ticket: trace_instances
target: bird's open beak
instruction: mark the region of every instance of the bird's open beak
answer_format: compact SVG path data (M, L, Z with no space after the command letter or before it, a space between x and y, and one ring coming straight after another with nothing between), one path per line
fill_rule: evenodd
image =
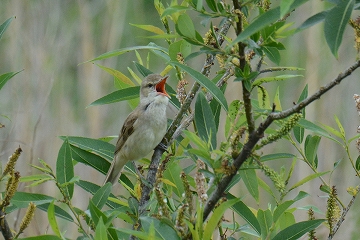
M156 84L156 91L161 94L167 96L165 97L171 98L167 92L166 93L165 87L166 81L168 77L169 76L164 76L166 77L162 78L160 82Z

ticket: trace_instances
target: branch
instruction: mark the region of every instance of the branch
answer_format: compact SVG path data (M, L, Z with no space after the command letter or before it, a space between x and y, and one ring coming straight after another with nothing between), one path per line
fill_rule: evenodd
M248 131L251 134L255 129L255 124L252 112L252 106L250 96L251 98L251 93L246 87L247 82L243 81L242 82L242 88L244 105L246 118L247 119ZM233 0L234 10L237 15L238 13L238 18L236 22L236 35L239 35L243 30L243 25L241 11L241 6L238 0ZM244 71L246 65L245 50L245 44L241 42L238 43L239 64L239 68L243 71Z
M270 125L274 120L282 119L288 117L294 113L298 112L314 101L320 98L324 94L335 86L341 83L341 81L354 72L360 65L360 60L358 60L343 73L341 73L333 80L329 83L322 87L316 92L312 95L290 108L281 112L273 112L268 115L264 122L260 123L259 127L253 132L249 135L249 139L247 143L243 147L243 148L238 156L234 161L233 165L234 169L235 169L233 173L226 176L221 179L216 188L209 198L205 206L203 216L204 222L209 215L213 208L214 210L215 205L225 192L225 190L241 166L249 157L252 151L259 139L263 137L264 132Z
M1 231L3 236L5 240L10 240L14 238L12 237L14 237L8 224L5 218L6 215L1 209L0 214L0 231Z
M139 206L139 214L140 216L144 214L146 210L148 200L150 199L150 193L153 188L153 184L155 181L157 171L160 161L161 157L164 152L169 146L174 139L174 134L178 128L187 111L200 88L200 84L195 82L192 87L179 111L170 126L166 134L161 143L162 147L155 148L150 165L146 180L148 184L144 185L142 189L142 193ZM208 54L201 72L204 76L209 76L211 68L216 56ZM224 42L224 37L227 33L231 25L231 21L229 19L221 28L217 37L217 39L220 45Z
M357 195L357 194L353 196L348 205L344 210L343 208L342 214L340 218L333 229L333 230L332 234L329 234L328 239L329 240L333 239L334 236L338 230L345 219L345 217L353 204Z

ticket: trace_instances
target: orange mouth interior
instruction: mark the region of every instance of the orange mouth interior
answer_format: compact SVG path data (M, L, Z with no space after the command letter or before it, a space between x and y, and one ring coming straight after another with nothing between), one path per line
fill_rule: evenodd
M168 97L169 98L170 98L169 94L166 92L165 88L165 84L168 77L169 76L165 76L157 85L156 83L156 91Z

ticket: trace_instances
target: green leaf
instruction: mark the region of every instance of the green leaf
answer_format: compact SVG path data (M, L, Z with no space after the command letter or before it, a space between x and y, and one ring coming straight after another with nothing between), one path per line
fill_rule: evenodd
M71 150L70 145L68 139L65 139L65 140L61 147L59 151L57 160L56 165L56 178L58 183L60 184L64 184L69 182L74 176L74 166L73 166ZM64 191L67 196L71 199L73 195L74 189L74 183L64 186Z
M52 202L52 201L56 200L56 199L50 196L45 195L41 194L32 193L22 192L16 192L12 199L11 198L11 203L15 205L20 208L27 208L30 202L33 202L36 206L41 205L43 204Z
M21 72L23 70L16 72L10 72L0 75L0 91L6 83L13 77L17 74Z
M142 232L137 230L133 230L129 228L114 228L114 229L118 234L119 235L123 235L124 233L128 235L129 236L131 235L136 237L142 240L163 240L163 239L150 234L147 232ZM130 237L124 237L120 239L127 239Z
M89 60L85 62L84 63L97 61L120 55L131 51L144 49L147 50L156 50L161 51L167 54L167 50L164 48L158 46L150 45L150 44L147 46L137 46L125 48L114 50L103 54L91 60Z
M96 206L91 199L89 202L89 211L90 209L91 218L95 224L96 226L99 222L101 217L103 220L103 221L107 222L107 218L103 212L98 208Z
M340 144L341 146L341 144L338 140L334 138L325 130L319 126L303 118L299 120L298 125L313 132L318 135L325 137L334 141Z
M270 210L269 209L265 210L259 209L257 213L257 219L260 225L261 231L261 237L263 240L266 239L267 236L270 228L271 227L273 222L273 218Z
M306 233L318 227L321 223L325 221L325 219L318 219L316 220L310 220L296 223L286 228L278 233L272 240L284 240L282 239L293 240L298 239Z
M77 185L86 191L92 194L93 195L97 192L99 191L100 188L101 187L91 182L83 181L84 180L80 180L75 184ZM125 207L122 205L118 205L120 204L115 203L112 201L107 200L106 205L114 209L114 208L118 208ZM113 198L116 198L111 192L109 196Z
M122 101L138 98L139 96L140 86L136 86L134 87L130 87L128 88L115 91L105 96L98 99L90 104L89 106L93 106L100 105L109 104Z
M274 47L263 46L261 49L263 50L266 55L270 60L271 61L278 65L280 64L281 57L280 54L279 49Z
M208 6L212 11L217 12L217 8L215 0L206 0L206 2Z
M297 77L302 77L302 75L280 75L278 76L272 77L268 77L260 78L255 80L252 85L254 86L261 85L263 83L277 81L281 81L286 80Z
M288 153L274 153L276 154L271 154L265 155L260 157L260 161L263 162L273 160L277 160L287 158L291 158L289 159L296 157L295 155Z
M326 174L330 172L331 171L327 171L325 172L320 172L309 175L296 183L288 190L290 191L314 179Z
M282 18L287 14L290 9L291 6L295 0L282 0L280 4L280 18Z
M59 237L63 238L63 237L59 229L55 216L54 206L54 202L52 201L49 205L47 213L48 213L48 217L49 223L54 233Z
M104 174L108 173L107 172L110 167L111 163L102 157L95 154L86 150L81 149L75 146L71 146L72 154L73 159L78 162L85 164Z
M275 208L273 216L273 221L276 222L287 209L294 203L299 200L304 198L305 197L310 195L304 192L300 192L293 200L289 200L282 203L278 206Z
M71 215L63 209L60 207L56 205L54 205L54 210L55 216L59 217L70 222L72 222L74 221ZM36 207L41 210L47 212L49 207L50 203L44 203L46 204L37 205Z
M241 201L237 201L231 208L231 209L244 219L259 235L261 234L261 230L260 225L256 217L249 207ZM232 199L235 198L234 196L229 193L228 192L227 197L228 199Z
M227 112L228 109L227 102L225 97L221 90L209 79L205 76L199 72L185 65L181 64L177 62L171 62L171 64L176 66L180 68L186 72L191 76L192 76L195 81L199 83L202 87L206 88L221 105Z
M176 5L165 9L162 14L161 17L162 18L166 17L165 16L173 14L173 13L177 13L177 12L189 10L191 8L184 6Z
M167 185L167 187L172 189L175 194L179 197L181 197L184 192L184 189L182 181L180 176L182 169L178 161L174 161L170 163L164 172L164 178L167 179L176 185L176 187L173 187L169 185Z
M313 167L317 168L317 151L321 138L321 137L315 135L315 136L308 135L305 141L305 155L307 159L307 160Z
M329 11L322 11L310 17L303 23L298 27L297 32L301 31L314 25L320 22L324 21L325 18L328 12Z
M162 239L166 240L167 239L172 239L176 240L177 239L181 239L178 235L175 229L169 225L164 221L158 220L157 218L145 216L140 217L140 218L143 229L144 227L145 232L150 232L150 229L152 225L154 227L156 236Z
M15 17L12 17L8 18L5 22L0 25L0 40L2 36L9 25L13 19Z
M181 53L185 59L191 52L191 44L182 39L183 40L180 40L170 44L169 49L169 54L171 61L177 61L177 57L178 53Z
M97 225L96 226L95 235L95 239L98 240L108 240L107 234L107 230L103 221L102 217L100 217L100 218Z
M240 175L243 180L246 187L249 192L256 201L258 204L259 200L259 194L257 177L255 171L255 169L241 169L239 172Z
M110 161L112 161L114 155L113 155L115 148L115 146L105 141L101 140L82 137L70 136L60 136L60 139L64 140L67 139L71 145L75 146L81 149L95 153L106 159Z
M145 77L153 73L153 72L145 67L141 64L137 62L134 62L136 68L140 73L143 77Z
M219 205L214 211L207 223L204 229L204 233L203 238L204 240L208 240L212 239L213 232L214 232L217 227L219 222L223 216L224 212L229 208L241 200L238 199L236 198L224 202Z
M130 23L131 26L134 26L141 29L154 33L159 35L164 34L166 33L161 29L155 26L151 25L144 25L134 24Z
M293 131L295 138L298 142L298 143L302 143L304 138L304 128L298 125L296 125L293 129ZM299 98L297 103L299 103L305 99L307 98L308 94L308 85L306 85L303 90ZM301 110L301 112L303 116L304 119L305 117L305 108Z
M183 14L178 17L178 18L176 26L177 26L178 33L183 36L194 39L196 38L195 32L195 28L191 19L187 14Z
M338 56L338 50L342 40L346 25L347 25L352 13L354 5L354 0L345 0L341 1L326 14L324 28L325 38L328 45L333 55L337 58Z
M111 192L112 188L112 184L111 183L107 183L99 189L94 195L92 199L92 201L95 205L95 206L101 210L102 208L105 204L106 203L109 196Z
M239 42L240 42L246 39L255 33L268 26L273 23L280 18L280 7L275 7L277 8L271 9L258 17L250 24L244 29L244 31L239 34L236 39L232 42L231 43L229 47L234 45Z
M360 168L360 154L357 158L355 166L356 170L358 170L359 172Z
M213 149L216 149L217 144L216 140L217 134L215 122L215 120L208 102L207 101L202 91L198 95L195 105L195 125L196 125L199 136L205 141L206 141L210 142Z
M345 142L346 142L346 136L345 131L340 121L336 115L334 117L337 125L340 131L342 140Z

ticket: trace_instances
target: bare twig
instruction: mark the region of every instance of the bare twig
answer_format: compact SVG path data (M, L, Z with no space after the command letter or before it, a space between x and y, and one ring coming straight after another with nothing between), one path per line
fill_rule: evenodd
M256 130L249 135L249 140L243 147L239 155L234 161L233 166L235 170L232 174L227 175L223 178L220 181L217 185L217 187L209 198L205 206L203 216L203 220L205 220L215 206L218 201L223 195L227 187L233 178L236 174L240 167L249 157L252 151L259 139L263 137L264 132L270 125L274 120L282 119L287 117L301 110L324 94L338 84L356 70L360 65L360 60L358 60L344 72L339 74L336 78L329 83L322 87L316 92L312 95L290 108L281 112L274 112L270 113L266 119L262 122Z

